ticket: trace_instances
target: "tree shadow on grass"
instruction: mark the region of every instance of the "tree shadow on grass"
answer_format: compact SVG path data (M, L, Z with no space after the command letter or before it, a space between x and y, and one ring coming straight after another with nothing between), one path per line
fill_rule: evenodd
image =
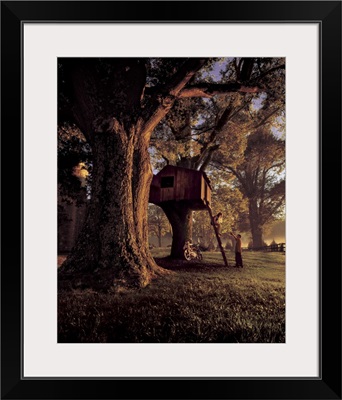
M113 273L109 270L106 270L98 272L75 272L69 273L65 272L61 274L58 274L58 293L68 292L76 290L92 290L98 292L107 293L113 291Z
M159 266L166 269L173 271L186 272L212 272L217 271L221 269L227 269L222 261L222 263L209 262L211 263L197 260L186 261L188 260L183 260L173 259L169 256L161 258L155 257L154 259Z
M99 271L68 272L58 273L58 292L61 293L76 290L86 290L90 289L101 293L115 292L116 290L115 286L113 286L113 272L110 270L97 270ZM196 260L186 261L188 260L177 260L173 259L169 256L166 257L154 258L157 264L161 267L167 270L176 272L209 273L227 269L223 263L207 262ZM65 257L60 257L58 261L58 268L65 259Z

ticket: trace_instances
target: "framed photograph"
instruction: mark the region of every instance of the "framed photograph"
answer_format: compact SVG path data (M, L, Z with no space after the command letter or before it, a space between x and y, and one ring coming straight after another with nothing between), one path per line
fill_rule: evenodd
M6 399L328 399L341 399L341 104L341 1L1 1L2 48L2 164L1 369L1 398ZM267 238L259 232L268 220L264 210L272 210L272 221L282 220L283 237L275 239L275 229ZM192 237L199 241L197 248L181 234L190 218ZM161 250L162 242L172 258L182 260L173 265ZM251 188L263 166L263 184ZM198 210L209 210L210 221L197 217ZM210 253L210 236L219 245ZM183 215L183 228L178 230L179 215ZM182 280L180 271L186 270L186 281Z

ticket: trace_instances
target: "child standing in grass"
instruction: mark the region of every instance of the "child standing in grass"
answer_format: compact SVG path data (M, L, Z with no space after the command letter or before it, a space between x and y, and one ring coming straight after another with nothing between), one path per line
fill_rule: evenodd
M239 233L236 237L231 231L230 233L234 238L236 240L235 249L235 255L236 267L243 267L242 256L242 249L241 236Z

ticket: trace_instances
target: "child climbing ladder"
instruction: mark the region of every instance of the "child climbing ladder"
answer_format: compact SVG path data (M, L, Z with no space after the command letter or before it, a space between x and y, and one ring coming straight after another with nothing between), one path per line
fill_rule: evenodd
M220 236L220 229L219 231L220 226L219 226L215 223L214 219L210 205L208 201L206 201L207 208L209 213L211 222L214 228L214 230L217 240L219 246L225 265L225 266L229 267L229 266L224 249L222 245L222 244ZM222 218L222 213L219 213L218 216Z

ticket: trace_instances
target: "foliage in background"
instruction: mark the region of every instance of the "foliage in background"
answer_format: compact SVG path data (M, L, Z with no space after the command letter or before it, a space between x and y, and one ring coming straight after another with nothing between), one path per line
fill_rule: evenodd
M165 234L171 232L171 228L170 224L161 208L152 204L149 204L148 213L148 219L149 235L153 237L153 236L157 238L159 247L162 247L162 239Z
M89 191L91 184L91 148L80 131L80 130L73 126L65 124L58 127L58 159L58 178L59 194L63 200L69 202L74 201L78 204L84 203L84 193Z

